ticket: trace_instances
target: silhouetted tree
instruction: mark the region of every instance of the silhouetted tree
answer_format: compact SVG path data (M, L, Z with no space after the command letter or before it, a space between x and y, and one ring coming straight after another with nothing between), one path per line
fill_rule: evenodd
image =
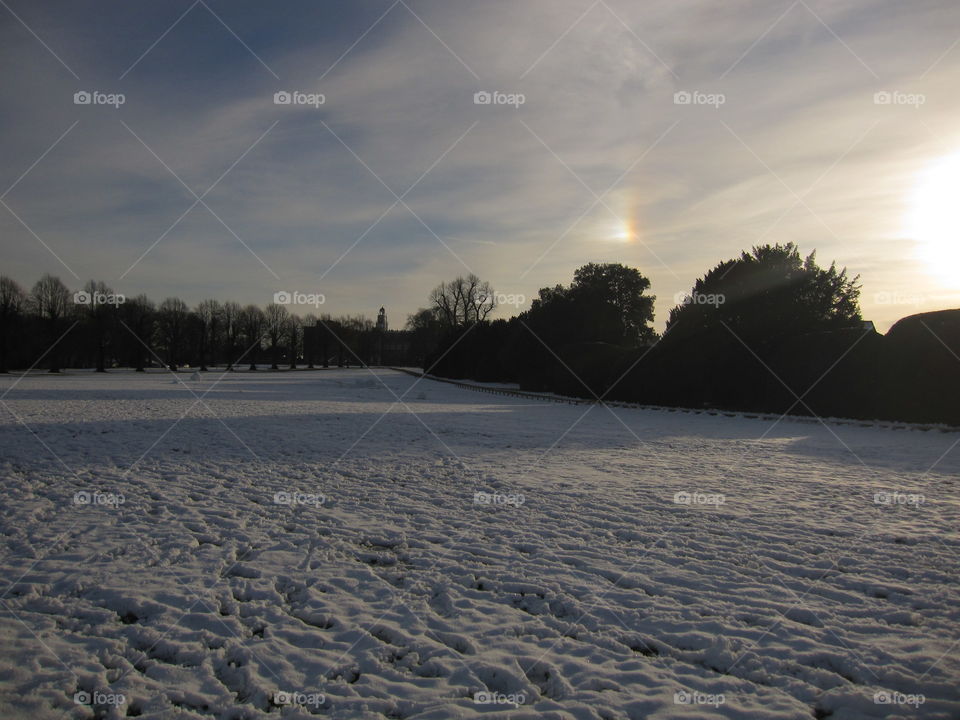
M253 371L257 370L256 364L261 347L266 319L263 311L258 307L252 304L244 307L240 314L240 325L245 349L244 354L250 356L249 370Z
M286 307L272 302L266 308L264 313L266 328L266 333L270 341L271 359L271 369L275 370L279 369L280 349L280 343L288 331L287 324L290 314Z
M68 289L60 279L48 273L41 277L31 290L30 301L34 314L40 321L45 330L46 349L49 359L49 372L54 373L60 372L60 350L58 346L61 339L64 321L68 314L70 294Z
M185 302L177 298L167 298L160 305L157 312L157 322L156 326L159 344L165 353L168 367L171 371L176 371L181 363L184 341L187 335L189 318L189 309Z
M430 300L441 323L447 328L457 328L483 320L494 310L496 304L494 292L488 282L481 281L479 277L471 273L467 278L459 277L452 281L438 285L431 293Z
M126 343L129 348L128 359L138 372L145 372L145 361L151 353L151 344L154 333L155 307L152 301L143 293L131 299L129 297L120 308L120 318L127 331Z
M12 344L11 340L20 330L23 322L27 299L26 293L13 279L6 276L0 276L0 373L8 373L8 361Z

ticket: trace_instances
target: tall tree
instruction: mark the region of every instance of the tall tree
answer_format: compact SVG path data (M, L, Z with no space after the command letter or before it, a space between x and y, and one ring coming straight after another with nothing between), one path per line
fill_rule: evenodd
M262 343L266 319L263 311L258 307L252 304L244 307L240 315L240 326L245 348L243 355L248 355L250 359L249 370L254 371L258 370L256 364Z
M223 347L223 351L226 358L226 371L234 371L235 355L241 331L240 327L242 312L240 305L233 301L224 302L221 309Z
M22 325L27 299L25 291L11 278L7 276L0 276L0 373L8 372L9 353L12 338L16 336Z
M181 363L185 339L187 335L190 312L185 302L178 298L166 298L159 307L157 314L157 329L159 344L165 353L168 367L171 371L176 371Z
M69 310L70 291L59 278L48 273L41 277L31 290L30 301L34 313L44 327L49 361L49 372L54 373L60 372L60 350L59 345L64 322Z
M120 309L120 319L127 331L128 360L135 368L136 372L144 372L146 363L151 353L156 309L153 302L143 293L131 299L127 299Z
M430 293L430 301L441 323L447 328L457 328L469 325L486 319L495 308L496 304L494 291L488 282L481 281L479 277L471 273L465 278L461 276L451 281L439 285Z
M279 369L279 363L282 340L288 331L287 324L290 314L285 306L274 303L270 303L265 310L266 333L270 341L271 359L271 369L275 370Z
M722 262L696 281L687 302L672 309L667 325L667 332L678 339L724 325L749 344L761 344L786 336L850 326L860 321L858 277L848 278L846 269L838 270L833 262L827 270L818 266L814 252L802 259L796 244L768 245L756 247L735 259Z
M207 364L208 356L212 355L212 349L216 347L216 336L219 326L221 311L220 303L212 298L199 303L195 311L198 320L199 356L200 371L207 371Z

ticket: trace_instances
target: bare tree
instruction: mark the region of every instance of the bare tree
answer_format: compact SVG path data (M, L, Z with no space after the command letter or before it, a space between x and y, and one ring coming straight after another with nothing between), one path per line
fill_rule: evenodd
M489 283L482 280L472 273L465 278L461 276L452 281L440 284L432 291L429 298L441 324L449 328L457 328L469 325L486 319L496 306L494 292Z
M201 301L195 311L198 320L199 340L199 363L201 371L207 371L207 358L215 346L215 339L219 326L221 307L219 302L212 299Z
M0 276L0 373L6 373L8 369L8 360L9 342L19 328L23 318L27 301L26 293L13 279L6 276Z
M262 343L266 319L263 311L258 307L252 304L244 307L240 315L240 326L245 348L244 355L250 353L250 361L249 370L253 371L257 370L256 362Z
M56 373L60 371L58 345L63 322L68 313L69 305L69 290L59 278L47 273L32 287L30 301L34 313L40 320L46 330L46 339L49 344L49 372Z
M302 342L302 321L300 317L294 314L290 314L286 324L287 341L290 355L290 360L289 369L296 369L298 356Z
M223 304L221 310L221 319L223 330L224 353L226 357L227 364L226 369L233 372L234 366L234 354L236 351L238 339L241 331L240 324L240 320L242 312L239 303L232 301L228 301Z
M144 293L127 300L121 308L121 321L132 336L130 359L133 363L137 372L145 372L145 359L150 353L156 309L153 303Z
M157 325L158 339L166 354L168 367L172 371L176 371L180 362L190 314L187 304L178 298L166 298L159 307L157 317Z
M266 332L270 341L271 355L271 369L275 370L279 369L279 364L280 344L283 338L288 333L287 324L290 317L290 313L284 305L280 305L276 303L272 303L267 306L265 312L266 326Z

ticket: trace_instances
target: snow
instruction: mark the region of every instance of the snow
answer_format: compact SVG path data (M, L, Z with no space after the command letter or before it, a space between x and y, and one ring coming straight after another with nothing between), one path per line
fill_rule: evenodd
M0 511L0 717L285 718L810 718L959 717L958 548L960 434L563 404L483 393L383 369L186 375L161 372L8 376L0 379L0 462L5 500Z

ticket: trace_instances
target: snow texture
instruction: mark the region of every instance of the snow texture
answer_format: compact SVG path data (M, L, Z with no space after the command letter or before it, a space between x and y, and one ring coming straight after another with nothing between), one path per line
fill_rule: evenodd
M382 718L429 719L811 718L960 717L960 594L958 584L960 434L554 403L486 394L382 369L267 373L129 373L8 376L0 380L0 467L5 495L0 514L0 716L36 718Z

